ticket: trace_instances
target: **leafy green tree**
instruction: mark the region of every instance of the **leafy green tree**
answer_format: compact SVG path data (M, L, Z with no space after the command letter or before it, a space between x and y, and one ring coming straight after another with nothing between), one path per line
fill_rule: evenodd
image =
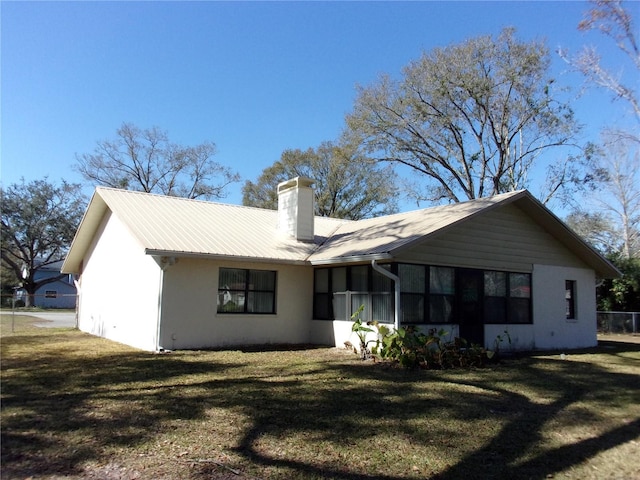
M561 103L554 94L555 81L548 75L550 60L548 49L543 42L519 42L513 29L505 29L497 38L481 36L462 43L432 50L406 66L401 79L395 80L386 74L370 87L361 87L352 112L347 118L348 131L376 160L407 166L427 182L418 199L434 203L461 201L529 187L529 175L533 168L540 169L542 152L558 152L555 156L546 156L549 169L548 185L542 199L546 202L564 188L584 181L578 160L581 152L572 142L579 128L568 105Z
M2 296L1 303L2 306L11 306L14 293L14 290L20 286L20 281L13 270L6 265L4 261L0 261L0 295Z
M299 176L309 177L315 181L315 207L317 215L322 216L355 220L397 212L397 196L396 177L390 166L382 167L359 155L353 146L345 145L336 145L331 142L324 142L317 149L299 150L287 150L282 153L280 160L264 170L255 183L247 181L243 188L243 205L271 209L278 209L277 186L280 182Z
M76 168L87 181L97 185L190 198L216 199L224 198L227 185L240 180L238 174L213 160L216 150L215 143L207 142L194 146L181 146L170 142L167 133L157 127L142 129L132 124L124 123L116 132L116 139L99 141L93 153L89 154L76 155Z
M63 182L58 187L46 179L36 180L27 183L24 179L5 188L0 186L0 202L2 206L1 220L2 230L0 241L2 265L11 270L27 293L27 306L33 305L33 296L38 288L59 279L62 276L35 281L36 272L46 266L64 259L83 214L87 198L82 194L80 185Z
M604 311L617 311L636 312L640 311L640 258L629 258L616 254L608 257L612 262L623 274L622 278L604 280L597 290L598 302L598 309Z

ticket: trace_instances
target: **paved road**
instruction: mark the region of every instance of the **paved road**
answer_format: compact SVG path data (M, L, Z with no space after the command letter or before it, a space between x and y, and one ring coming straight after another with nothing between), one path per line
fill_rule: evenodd
M35 326L48 328L69 327L75 327L76 325L75 312L64 311L64 312L47 311L45 312L20 312L20 315L32 316L43 320L42 324L39 322L34 324Z

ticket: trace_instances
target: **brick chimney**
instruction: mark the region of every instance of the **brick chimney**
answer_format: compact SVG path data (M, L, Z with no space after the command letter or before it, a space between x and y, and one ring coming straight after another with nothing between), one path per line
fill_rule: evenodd
M279 183L277 188L278 198L278 230L289 235L298 240L303 241L313 241L314 237L314 192L311 186L315 180L303 177L296 177L296 178Z

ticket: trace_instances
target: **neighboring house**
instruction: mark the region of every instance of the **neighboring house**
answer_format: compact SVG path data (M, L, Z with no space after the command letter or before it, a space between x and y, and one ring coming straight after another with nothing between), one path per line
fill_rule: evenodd
M41 267L34 273L34 280L37 282L51 278L58 278L54 281L46 284L36 290L33 300L33 306L41 308L72 309L76 308L76 289L72 275L66 274L61 277L61 269L63 262L59 261ZM17 289L15 295L16 302L25 301L27 293L25 289Z
M312 180L297 178L278 185L279 209L275 211L104 188L96 189L61 271L79 275L79 329L146 350L222 347L237 345L314 343L341 346L352 338L350 314L364 303L364 317L399 326L414 325L426 331L436 327L488 347L508 330L513 350L589 347L596 344L596 281L620 275L617 270L525 190L467 202L358 221L314 217Z

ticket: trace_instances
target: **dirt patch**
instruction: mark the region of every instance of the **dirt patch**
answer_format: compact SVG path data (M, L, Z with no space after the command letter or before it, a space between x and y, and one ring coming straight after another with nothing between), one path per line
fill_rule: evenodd
M598 341L604 341L625 343L629 343L640 344L640 334L598 334Z

